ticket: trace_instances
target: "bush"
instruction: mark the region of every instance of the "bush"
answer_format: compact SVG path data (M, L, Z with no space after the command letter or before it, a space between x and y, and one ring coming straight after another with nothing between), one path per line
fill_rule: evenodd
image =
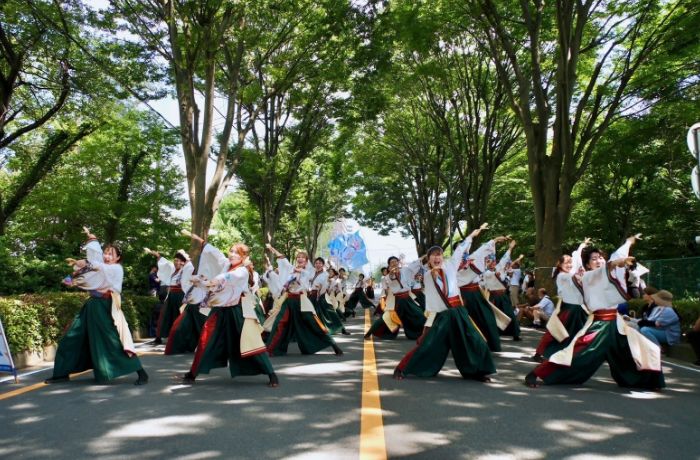
M31 294L9 297L0 297L0 318L3 323L11 352L16 353L24 351L40 351L44 346L56 343L71 323L87 299L87 294L80 292L56 292L43 294ZM132 331L139 328L147 328L151 316L151 312L156 301L153 297L139 296L132 296L127 294L122 300L122 309Z

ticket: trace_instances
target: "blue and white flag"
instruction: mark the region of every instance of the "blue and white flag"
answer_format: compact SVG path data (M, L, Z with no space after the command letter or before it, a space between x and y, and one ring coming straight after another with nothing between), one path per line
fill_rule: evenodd
M331 258L337 259L340 266L345 266L352 270L357 270L369 262L366 253L366 247L364 241L360 235L359 230L353 233L345 233L339 235L328 243Z

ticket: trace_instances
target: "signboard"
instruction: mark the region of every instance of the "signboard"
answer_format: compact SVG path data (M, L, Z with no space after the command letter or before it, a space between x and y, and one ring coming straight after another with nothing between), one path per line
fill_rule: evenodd
M0 319L0 372L6 372L14 374L16 383L18 381L16 368L14 366L8 343L5 335L3 325Z

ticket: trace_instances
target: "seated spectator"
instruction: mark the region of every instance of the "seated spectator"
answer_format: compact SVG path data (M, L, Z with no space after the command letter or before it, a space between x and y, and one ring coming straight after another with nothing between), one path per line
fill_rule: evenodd
M658 345L665 345L672 346L680 342L681 334L680 319L672 307L672 301L673 297L671 293L665 290L661 290L651 296L656 306L646 320L642 319L637 322L640 332L646 337Z
M555 306L544 288L540 288L538 291L539 302L533 306L526 306L520 309L519 313L518 320L523 316L531 319L534 327L544 327L544 326L554 312Z
M698 318L695 323L693 327L687 334L688 340L692 347L694 351L696 356L696 360L693 364L700 367L700 318Z
M653 295L658 293L658 289L651 286L647 286L647 287L643 289L643 293L642 297L647 303L640 311L637 316L641 319L647 319L652 312L656 306L652 297Z

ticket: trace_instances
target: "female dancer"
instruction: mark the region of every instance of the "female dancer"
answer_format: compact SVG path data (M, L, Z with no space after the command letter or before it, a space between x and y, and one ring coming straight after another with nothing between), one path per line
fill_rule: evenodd
M319 257L314 260L315 273L310 282L309 298L314 306L317 315L324 323L332 335L340 331L345 335L351 335L344 327L341 319L326 298L329 286L329 273L324 270L325 262L323 258Z
M394 371L394 378L403 379L408 373L423 377L435 376L443 366L450 350L461 375L465 378L469 378L484 382L490 381L489 375L496 371L488 346L470 319L466 310L462 305L457 284L456 274L462 255L473 239L482 228L473 231L465 241L458 245L450 260L444 261L441 247L434 246L428 250L425 280L426 309L428 315L423 334L419 337L417 346L404 356ZM421 267L421 258L409 265L409 270L416 271Z
M167 273L171 276L162 278L163 282L167 282L168 292L165 302L161 309L157 326L156 339L152 342L155 346L162 344L162 338L169 336L170 330L174 322L180 313L180 309L184 296L181 280L183 273L183 268L188 261L188 257L186 253L181 250L176 253L172 262L162 257L159 252L146 249L147 252L153 255L157 258L157 263L159 268L159 272Z
M520 341L520 329L514 308L511 302L508 289L508 283L505 277L506 265L510 263L512 250L516 244L515 240L511 240L508 249L496 265L495 257L491 258L486 271L482 275L485 288L490 292L489 301L509 317L511 321L506 329L502 331L502 335L508 335L512 336L514 341ZM523 255L515 261L519 262Z
M569 345L575 335L585 325L589 312L583 305L584 299L581 278L584 272L581 256L582 252L590 243L590 239L586 238L572 255L562 255L559 259L555 268L553 276L556 282L558 295L560 302L551 319L547 323L547 330L541 339L532 358L535 362L542 362L556 352L565 348Z
M84 226L88 240L85 247L87 258L82 260L67 259L79 275L72 280L72 284L90 293L90 297L76 316L58 345L52 377L44 382L49 384L68 381L70 374L92 369L96 380L103 382L134 372L138 375L135 385L142 385L148 383L148 376L136 354L131 334L121 309L121 294L123 278L123 268L120 263L122 253L117 246L106 245L103 250L96 237Z
M284 281L284 288L286 292L286 298L282 304L267 339L267 350L271 356L285 355L290 342L295 339L302 354L312 354L331 346L337 356L344 354L330 335L326 327L317 316L313 305L307 297L309 282L313 275L314 270L308 259L307 253L303 251L298 252L296 258L296 265L292 265L283 255L269 244L265 246L277 256L280 279Z
M504 235L484 243L479 249L471 254L467 254L468 246L462 258L457 275L462 300L467 309L469 315L485 338L491 351L501 351L499 325L494 310L482 293L479 283L480 278L486 267L485 262L487 257L495 253L495 245L507 239ZM504 329L508 326L502 323L508 321L507 317L499 324ZM500 316L501 312L495 309ZM468 239L469 243L470 246L472 241Z
M201 331L210 310L206 306L205 298L208 292L202 287L193 285L192 280L197 276L194 272L194 265L189 260L182 269L181 286L184 293L182 310L175 320L169 332L164 354L168 355L194 352L198 344ZM217 273L205 274L199 271L207 280L213 278Z
M594 248L589 249L582 255L583 263L588 269L582 279L585 303L589 310L593 312L593 316L577 334L567 348L556 353L542 363L526 376L525 384L530 387L537 387L542 380L545 384L582 384L592 376L604 361L608 362L612 376L619 386L648 389L659 389L665 386L664 378L661 368L659 347L636 330L626 325L617 312L617 305L626 300L625 266L633 262L634 258L628 257L630 247L640 236L636 235L628 238L623 246L616 251L611 258L611 262L606 262L601 251Z
M346 318L350 316L355 317L355 309L359 301L363 308L369 308L374 306L365 293L365 288L366 284L364 274L360 273L353 292L345 304L345 316Z
M212 292L208 303L212 310L203 328L190 370L181 378L184 384L193 384L200 373L208 374L210 369L229 366L230 376L267 374L269 379L268 386L276 387L279 383L260 335L262 330L255 312L255 307L250 288L253 283L253 276L247 266L249 249L245 244L239 243L231 247L227 258L217 249L193 233L192 238L203 244L200 260L223 268L222 272L211 280L205 281L201 278L192 279L195 285L202 285Z
M374 322L364 337L368 339L373 335L379 338L395 339L398 334L399 329L402 325L407 339L415 340L421 335L426 319L423 312L417 304L410 296L409 284L415 275L415 270L421 267L416 264L401 268L397 257L392 256L388 258L389 273L385 279L385 284L387 299L384 312L381 317Z

